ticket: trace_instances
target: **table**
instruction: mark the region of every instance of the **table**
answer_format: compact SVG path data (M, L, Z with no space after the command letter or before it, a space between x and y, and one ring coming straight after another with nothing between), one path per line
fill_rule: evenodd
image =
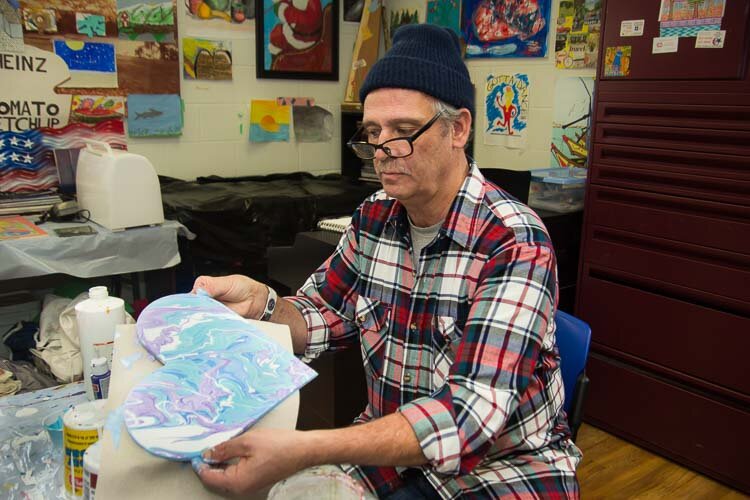
M113 232L93 222L85 223L94 228L96 234L60 237L55 234L54 229L70 227L81 227L80 223L59 223L49 222L39 225L49 236L4 240L0 241L0 292L31 287L40 287L38 278L61 274L81 278L109 276L171 268L179 264L178 236L194 239L195 235L179 222L167 220L161 225L142 227Z

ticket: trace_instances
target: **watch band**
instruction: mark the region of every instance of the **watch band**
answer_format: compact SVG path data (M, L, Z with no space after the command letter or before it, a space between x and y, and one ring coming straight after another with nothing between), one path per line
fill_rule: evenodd
M275 310L277 302L277 295L276 291L272 288L266 284L268 291L268 297L265 306L264 310L259 320L264 321L269 321Z

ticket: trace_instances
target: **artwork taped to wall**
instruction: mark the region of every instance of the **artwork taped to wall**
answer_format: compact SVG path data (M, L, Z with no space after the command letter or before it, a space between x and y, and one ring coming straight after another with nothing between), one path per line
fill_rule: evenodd
M171 94L132 94L127 96L128 116L127 122L129 137L152 137L177 136L182 134L183 121L182 102L179 95Z
M230 41L211 40L185 37L183 41L183 74L186 79L209 80L232 80L232 45Z
M386 49L389 49L392 43L393 35L398 28L407 24L413 24L424 23L426 18L425 0L391 0L385 3L384 14L385 23L384 28Z
M293 114L294 134L297 142L330 142L332 138L333 120L333 116L331 112L320 106L296 105L292 107Z
M194 18L204 20L216 19L230 23L242 23L255 17L255 0L189 0L185 2L188 15Z
M70 122L97 123L111 119L120 119L124 118L125 110L125 101L124 97L118 96L96 95L72 95L71 105Z
M106 24L104 16L96 14L81 13L77 11L76 16L76 27L77 33L85 35L89 37L102 36L100 37L106 36Z
M289 141L289 131L291 106L287 105L280 105L276 100L252 100L250 112L250 142L284 142Z
M19 8L12 5L6 0L0 0L0 52L9 52L20 53L24 51L23 27Z
M588 167L588 151L590 123L593 104L594 79L590 77L567 77L556 80L555 94L550 163L551 167Z
M594 68L597 62L600 36L601 18L601 0L560 0L557 27L555 50L556 67L562 69Z
M114 45L110 43L94 42L86 42L74 40L53 40L54 52L66 62L71 74L71 79L63 84L62 87L85 88L114 88L118 86L117 77L117 68Z
M259 0L256 9L256 78L314 79L321 80L338 80L338 0L308 0L304 8L289 0Z
M57 15L54 9L42 7L35 7L33 8L25 8L21 9L24 29L29 32L37 32L41 34L58 33L57 20Z
M160 42L174 42L175 24L175 7L172 0L157 2L157 1L146 3L141 0L117 0L117 25L119 37L130 40L150 40Z
M426 23L434 24L448 28L455 32L460 38L461 30L460 24L461 20L461 0L428 0L426 10Z
M120 40L116 45L117 49L118 71L120 75L118 95L139 94L179 94L180 88L180 65L178 47L176 43L159 43L151 41L130 41Z
M701 31L720 30L725 8L725 0L661 0L659 17L660 27L660 37L676 36L681 37L695 37Z
M606 48L604 58L604 77L625 77L630 75L630 68L632 48L631 46L615 46Z
M501 145L511 148L524 148L526 143L526 130L528 125L529 103L529 79L527 74L501 75L491 75L487 76L485 85L486 95L485 101L486 127L484 133L484 143L490 145Z
M466 45L466 57L542 57L546 56L547 36L549 26L551 6L551 0L508 0L501 2L490 0L463 0L462 31Z

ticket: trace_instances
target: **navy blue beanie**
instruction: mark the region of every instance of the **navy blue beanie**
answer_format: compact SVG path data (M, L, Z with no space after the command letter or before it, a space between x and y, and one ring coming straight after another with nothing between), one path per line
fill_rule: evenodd
M379 60L373 66L367 75L359 93L360 102L364 103L366 96L374 90L381 88L402 88L416 90L436 98L457 108L467 108L474 117L474 88L462 57L459 39L453 31L439 26L428 24L411 24L402 26L395 32L391 49Z

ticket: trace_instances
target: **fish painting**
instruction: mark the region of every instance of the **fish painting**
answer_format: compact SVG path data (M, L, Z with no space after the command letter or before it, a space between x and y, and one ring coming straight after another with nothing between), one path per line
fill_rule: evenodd
M160 116L164 114L162 111L157 110L151 107L148 111L137 113L135 119L139 119L143 118L147 119L154 118Z

